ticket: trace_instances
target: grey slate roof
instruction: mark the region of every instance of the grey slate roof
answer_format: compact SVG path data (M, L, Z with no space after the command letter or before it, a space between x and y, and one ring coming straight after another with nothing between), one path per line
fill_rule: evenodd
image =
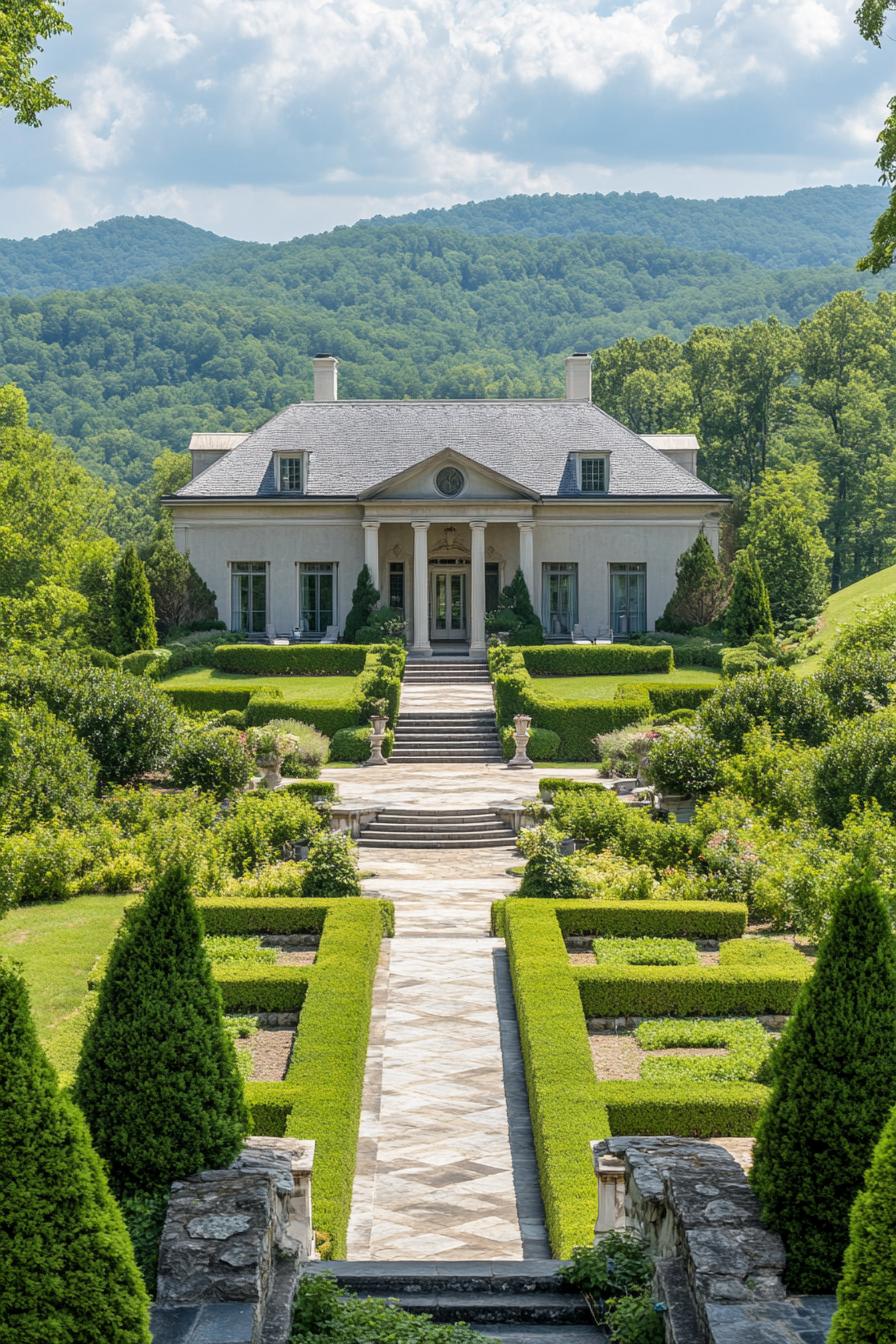
M575 454L588 451L610 453L610 496L718 497L716 492L591 403L559 400L466 400L462 401L363 401L303 402L288 406L177 492L180 499L275 497L274 452L310 452L305 497L352 497L446 449L453 449L547 498L577 496Z

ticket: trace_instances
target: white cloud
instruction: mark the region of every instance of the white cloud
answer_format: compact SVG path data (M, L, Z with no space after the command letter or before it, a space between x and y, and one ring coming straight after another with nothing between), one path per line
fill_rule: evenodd
M163 4L156 0L146 10L134 17L128 27L112 44L112 53L117 57L126 57L138 56L144 67L156 67L179 63L200 41L194 33L178 31L174 20Z
M73 110L58 122L59 134L75 166L88 173L107 171L122 163L130 151L134 136L143 123L148 96L141 85L125 78L111 63L92 70L78 90L73 91Z
M893 88L890 84L881 86L868 96L850 107L838 109L836 119L832 121L832 127L837 127L844 136L856 146L871 151L875 149L878 135L888 115L888 104L893 95Z

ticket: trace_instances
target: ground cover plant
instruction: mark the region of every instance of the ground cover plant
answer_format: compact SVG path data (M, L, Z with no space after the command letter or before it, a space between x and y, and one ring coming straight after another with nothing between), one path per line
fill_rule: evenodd
M430 1315L406 1312L393 1303L375 1298L360 1298L341 1290L334 1280L326 1276L304 1276L300 1281L294 1305L291 1344L309 1344L313 1341L329 1341L333 1344L488 1344L488 1337L464 1324L443 1324L435 1322Z
M705 1080L714 1082L755 1081L764 1068L773 1048L773 1041L768 1031L756 1019L706 1019L686 1020L667 1018L642 1022L635 1030L635 1038L644 1051L684 1048L725 1048L725 1056L649 1057L642 1063L640 1077L643 1082L665 1084L683 1083L687 1085Z

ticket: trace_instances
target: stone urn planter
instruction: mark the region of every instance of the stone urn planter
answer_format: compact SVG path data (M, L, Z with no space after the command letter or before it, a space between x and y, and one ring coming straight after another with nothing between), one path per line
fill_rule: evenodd
M516 749L515 755L508 763L508 768L515 769L533 769L533 763L528 757L526 749L530 734L531 724L531 716L521 714L514 717L514 725L513 736Z
M693 820L695 813L696 803L693 797L686 795L657 793L654 802L655 810L674 818L678 823L686 823Z
M281 765L282 767L282 758L274 753L256 756L256 762L261 772L263 785L269 789L276 789L282 784Z
M388 717L384 714L374 714L370 716L371 730L371 753L369 759L362 764L366 766L384 766L389 764L383 754L382 749L388 725Z

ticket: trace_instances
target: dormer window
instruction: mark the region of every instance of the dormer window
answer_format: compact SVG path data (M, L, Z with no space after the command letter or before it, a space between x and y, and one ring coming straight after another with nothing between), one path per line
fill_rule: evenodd
M607 455L581 455L578 459L579 481L579 488L582 494L606 494L608 489L609 463Z
M280 492L289 493L302 493L304 489L304 455L296 455L292 456L282 455L278 459L278 488Z

